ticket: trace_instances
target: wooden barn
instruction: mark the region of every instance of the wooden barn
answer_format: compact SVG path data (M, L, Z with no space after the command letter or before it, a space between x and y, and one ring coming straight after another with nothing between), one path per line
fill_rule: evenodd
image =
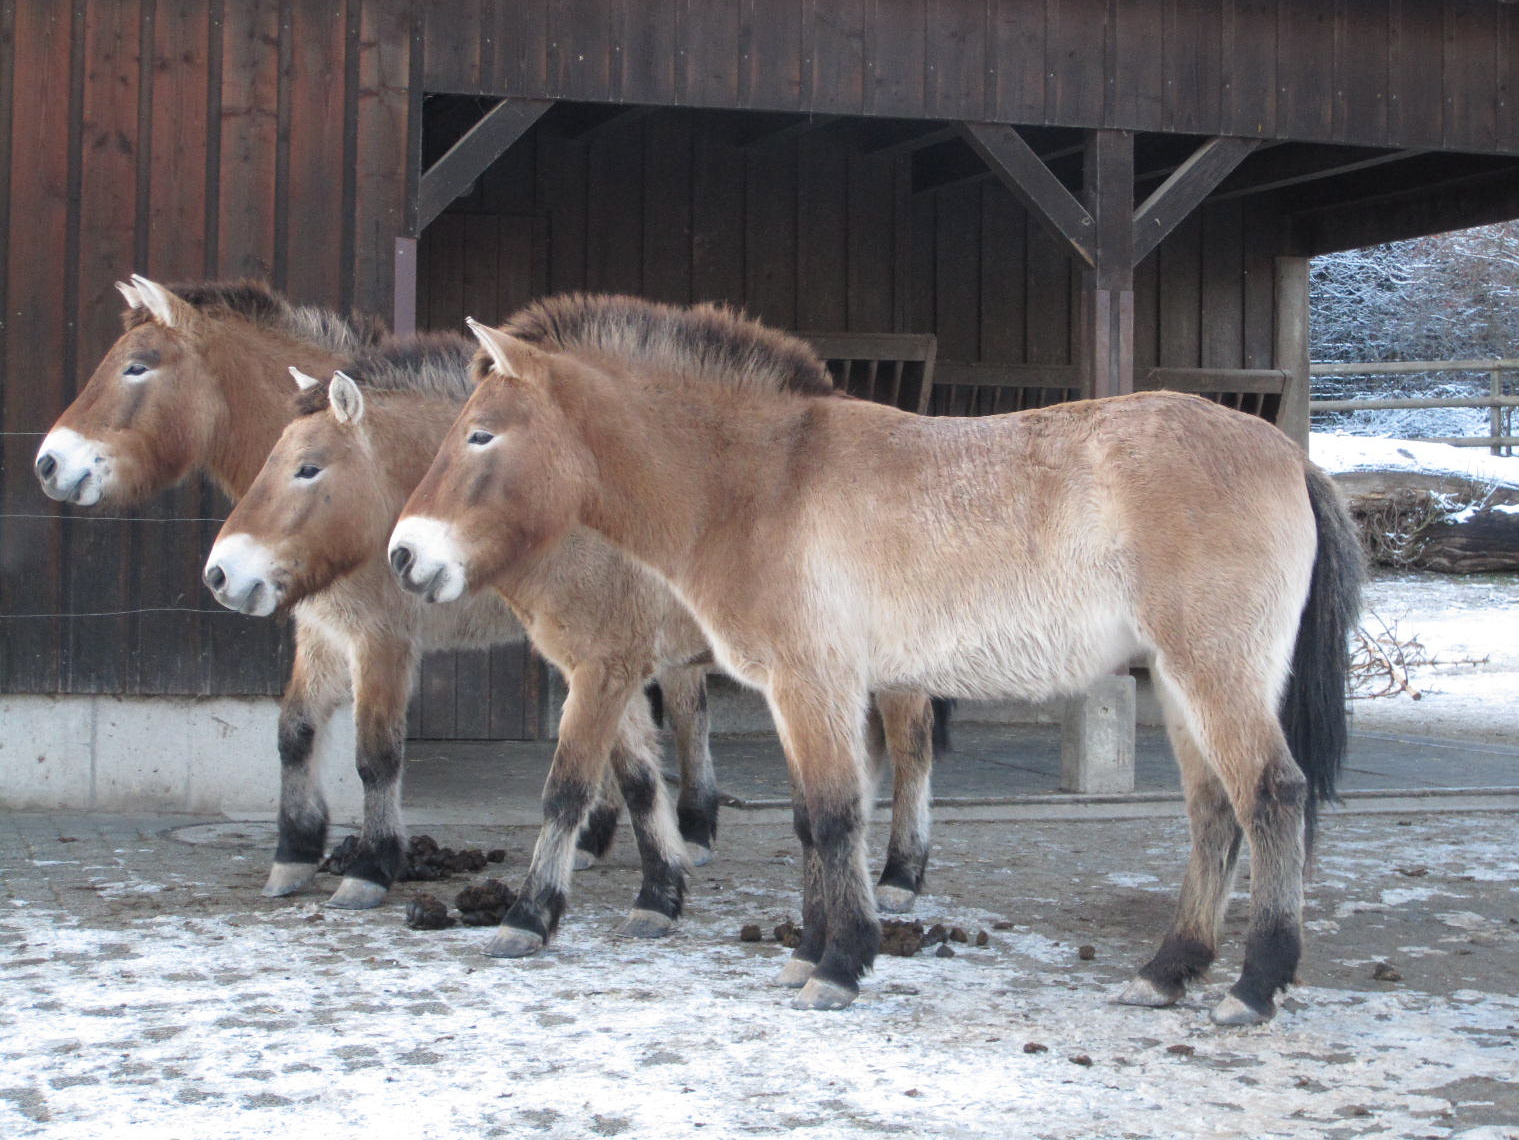
M15 0L0 6L0 330L3 472L0 488L0 701L10 722L5 755L33 757L28 716L100 739L99 712L143 698L193 698L270 709L289 661L282 627L220 611L199 585L200 565L226 504L200 485L116 518L59 508L41 495L31 468L35 445L120 329L115 281L136 270L163 281L256 275L303 301L375 311L404 327L458 327L465 314L493 320L545 290L628 291L675 302L727 300L780 327L811 333L852 387L935 414L980 414L1159 385L1201 392L1306 432L1308 259L1313 254L1519 216L1519 4L1502 0L630 0ZM430 738L531 738L548 732L544 676L523 647L503 647L463 669L452 654L428 660L413 717L413 734Z

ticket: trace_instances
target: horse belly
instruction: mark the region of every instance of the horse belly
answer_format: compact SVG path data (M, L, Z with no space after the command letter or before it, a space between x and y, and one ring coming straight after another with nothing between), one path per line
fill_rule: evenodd
M1077 599L1030 605L1012 595L982 597L977 603L954 608L921 606L895 615L883 626L890 634L876 638L872 684L882 688L913 688L952 698L1040 700L1082 692L1095 678L1122 665L1145 650L1128 607L1116 591L1093 590Z

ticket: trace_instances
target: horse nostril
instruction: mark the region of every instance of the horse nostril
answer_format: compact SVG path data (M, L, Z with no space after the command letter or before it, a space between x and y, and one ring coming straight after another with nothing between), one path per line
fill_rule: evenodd
M213 590L219 590L225 585L226 575L219 565L210 566L205 572L204 581Z
M408 545L398 544L390 550L389 560L395 573L399 576L404 576L407 570L414 561L414 553Z
M36 469L39 476L44 480L51 479L58 467L57 458L50 452L46 452L38 457L36 461Z

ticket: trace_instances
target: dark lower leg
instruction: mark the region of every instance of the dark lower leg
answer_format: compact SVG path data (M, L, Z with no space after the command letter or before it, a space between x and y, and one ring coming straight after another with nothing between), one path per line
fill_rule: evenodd
M665 695L665 710L673 731L681 777L677 814L680 833L685 841L702 850L713 849L718 825L718 793L709 747L709 718L705 669L683 668L661 674L661 688Z
M793 949L792 958L806 963L814 968L823 956L828 932L827 912L821 860L815 844L809 813L802 801L799 791L794 791L794 829L802 849L802 935L798 946ZM793 980L799 986L805 978L794 976Z
M360 880L387 889L401 871L405 844L404 831L399 809L401 777L404 753L404 730L400 724L365 723L361 709L358 748L358 767L364 794L364 816L356 852L344 874L345 880Z
M652 912L672 921L681 913L686 885L686 861L672 816L671 806L652 750L637 749L620 740L612 749L612 760L639 849L642 871L641 888L634 904L635 910Z
M577 850L597 860L601 859L609 851L615 837L621 809L615 798L607 795L604 788L587 816L584 826L580 828L576 843Z
M908 897L895 900L899 905L909 905L922 888L928 854L931 822L931 776L933 760L933 711L927 698L887 695L879 698L886 748L894 764L892 823L885 865L878 886L892 888Z
M1251 876L1251 917L1247 930L1244 963L1240 978L1229 993L1262 1018L1274 1013L1274 995L1295 981L1301 950L1302 873L1304 858L1304 779L1294 764L1277 762L1261 776L1250 826L1252 859Z
M502 926L527 932L545 943L555 931L566 904L575 837L594 800L594 789L577 778L558 776L551 769L543 800L543 823L524 882L516 901L503 918ZM560 752L556 751L555 764L559 763Z
M820 885L813 893L822 895L827 915L827 932L822 956L812 976L852 993L858 991L858 980L871 968L880 944L880 931L865 863L863 805L858 793L839 802L824 800L809 807Z
M281 711L278 729L278 748L281 765L281 786L276 863L317 865L324 855L328 823L328 810L312 764L316 727L305 707L287 704Z

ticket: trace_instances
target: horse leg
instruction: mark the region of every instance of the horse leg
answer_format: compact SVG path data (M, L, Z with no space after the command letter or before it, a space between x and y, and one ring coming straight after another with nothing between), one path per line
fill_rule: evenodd
M1212 1013L1214 1023L1229 1025L1259 1024L1275 1015L1274 995L1294 981L1302 947L1301 922L1305 852L1306 780L1293 759L1274 711L1276 701L1263 691L1267 687L1237 670L1219 670L1204 683L1176 683L1190 714L1186 717L1251 846L1251 907L1242 973ZM1178 679L1170 676L1163 684L1175 684Z
M802 986L792 1005L800 1009L836 1009L846 1007L858 994L858 979L872 966L881 938L867 868L865 841L869 794L861 729L864 721L863 698L851 702L847 694L832 694L823 684L772 680L769 697L792 777L795 827L803 848L803 938L778 980L781 985Z
M677 811L680 832L694 866L703 866L711 860L718 824L718 793L709 745L710 728L706 687L706 666L686 666L663 671L659 677L666 714L673 730L681 777Z
M921 694L881 693L876 696L885 746L893 762L892 820L886 862L875 892L878 909L892 913L910 912L923 883L929 845L934 716L930 700Z
M325 852L329 812L313 762L317 732L322 731L347 693L347 668L331 647L298 622L296 653L291 675L281 702L278 724L278 746L281 768L277 850L262 894L266 897L282 897L298 892L310 883Z
M1236 819L1227 794L1180 717L1168 709L1168 729L1180 770L1191 832L1191 852L1181 887L1178 913L1156 954L1139 972L1118 1000L1125 1004L1153 1007L1169 1006L1182 997L1188 982L1201 976L1215 959L1219 927L1230 893L1243 832Z
M621 809L621 800L615 781L609 772L598 791L597 799L579 833L573 858L573 871L584 871L606 855L614 840Z
M405 838L400 802L407 705L417 656L411 643L368 640L358 643L354 657L355 722L357 742L356 762L363 789L363 818L356 854L327 905L344 909L365 909L380 905L403 865Z
M593 806L605 776L609 753L630 698L638 691L641 674L638 670L596 661L566 671L567 694L559 727L559 738L543 792L543 822L521 891L483 952L494 957L524 957L542 949L556 929L567 899L577 835Z
M689 861L662 773L655 731L645 699L636 691L626 708L610 753L611 765L619 783L637 843L642 867L642 885L630 913L617 932L645 938L666 934L682 911Z

